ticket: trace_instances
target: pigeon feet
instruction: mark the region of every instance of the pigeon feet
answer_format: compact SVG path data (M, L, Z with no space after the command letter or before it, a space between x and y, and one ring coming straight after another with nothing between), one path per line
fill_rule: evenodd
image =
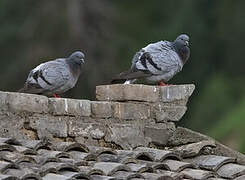
M167 84L162 81L159 81L159 86L168 86L172 84Z
M61 97L57 94L55 93L52 95L56 98L60 98Z

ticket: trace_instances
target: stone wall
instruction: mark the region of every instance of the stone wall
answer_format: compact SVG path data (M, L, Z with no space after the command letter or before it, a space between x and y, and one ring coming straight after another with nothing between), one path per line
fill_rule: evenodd
M193 92L195 87L194 85L176 85L161 87L157 86L137 85L116 85L96 86L96 95L97 101L84 100L61 98L48 98L44 96L29 94L6 92L0 92L0 137L15 137L27 139L41 139L45 138L55 141L76 141L93 145L100 145L112 147L120 149L130 149L140 145L147 146L156 146L161 147L166 145L177 144L178 129L176 129L175 122L179 121L187 110L186 103Z

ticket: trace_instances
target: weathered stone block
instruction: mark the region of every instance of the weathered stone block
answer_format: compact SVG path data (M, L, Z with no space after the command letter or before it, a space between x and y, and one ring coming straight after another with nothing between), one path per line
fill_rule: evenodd
M68 132L69 136L76 137L83 137L87 138L91 137L95 139L102 139L105 135L105 129L106 129L105 125L104 125L100 123L85 123L81 121L69 121L68 124Z
M140 119L146 119L150 118L151 113L151 109L149 105L145 104L141 104L127 103L120 103L114 102L116 103L113 103L114 116L115 118L124 119L131 119L135 120Z
M50 113L52 113L54 115L65 115L82 116L90 116L91 114L91 104L89 100L81 100L62 98L50 98L49 101L49 107Z
M151 86L139 84L130 84L126 85L122 84L117 84L113 85L109 85L97 86L96 89L96 96L97 100L104 101L104 100L109 101L140 101L151 102L155 102L159 101L159 88L156 86Z
M116 85L104 85L96 86L96 99L100 101L122 101L123 99L123 91L121 87L121 85L114 84Z
M144 131L145 137L146 137L150 138L152 143L156 145L164 146L168 144L167 143L170 136L171 137L176 128L174 123L163 123L159 124L154 124L145 126Z
M185 113L187 109L187 107L185 106L174 106L166 105L162 103L157 103L153 105L153 115L155 118L157 123L158 122L175 121L179 121Z
M0 137L10 137L22 139L29 139L28 137L23 130L24 128L24 121L23 117L18 116L15 114L8 112L0 115Z
M6 92L0 91L0 110L7 110L8 106L7 99L8 93Z
M8 93L8 95L7 102L11 111L19 112L23 111L35 113L35 112L40 113L47 113L48 111L48 98L44 96L31 94L19 93Z
M192 143L176 147L175 150L175 152L178 152L181 156L182 157L186 158L190 157L194 157L201 153L201 152L199 151L204 150L205 147L212 147L212 148L216 146L214 140L203 140L205 141L195 142L197 143ZM209 165L210 166L216 166L214 165L218 162L213 159L209 162L206 161L207 163L206 166L203 164L207 169ZM205 159L203 159L200 157L199 157L200 159L198 160L205 162ZM214 164L211 165L211 164L213 162ZM199 159L195 159L197 160ZM215 170L214 168L213 170ZM209 167L210 168L212 167Z
M193 84L188 84L184 85L178 85L162 86L164 87L159 86L160 90L160 98L162 102L171 102L181 100L188 99L191 95L193 92L195 88L195 85Z
M168 145L173 146L178 146L190 143L199 142L205 140L211 140L211 138L206 136L199 133L186 128L181 127L177 127L172 136L168 139Z
M139 146L148 146L150 139L144 136L143 129L143 127L138 125L132 124L112 124L108 126L107 127L107 132L105 137L105 141L111 143L115 144L123 148L124 149L132 149Z
M31 117L29 117L29 127L37 132L39 139L45 138L60 137L67 137L68 128L64 117L56 117L48 115L35 115Z
M107 118L112 117L112 103L110 102L105 102L91 101L91 106L92 116L103 118Z
M86 137L78 136L74 138L76 140L74 141L82 144L86 144L88 146L101 146L101 145L97 139L93 139L92 137Z

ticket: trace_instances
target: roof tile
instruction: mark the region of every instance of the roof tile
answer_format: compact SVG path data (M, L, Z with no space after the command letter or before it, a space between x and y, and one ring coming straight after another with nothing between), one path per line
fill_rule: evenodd
M35 162L35 158L34 160L32 157L24 155L25 154L21 154L16 152L15 152L4 151L0 152L0 159L10 162L16 163L17 164L24 161L27 162Z
M131 171L131 169L127 166L120 163L103 162L102 162L97 162L99 163L95 163L93 168L96 169L98 169L103 171L105 175L112 175L117 171L123 170L126 171Z
M33 149L28 148L23 146L15 145L12 146L17 150L15 151L19 151L18 152L26 155L28 155L32 154L33 155L38 153Z
M16 148L14 146L4 143L0 143L0 151L16 151Z
M43 180L67 180L69 179L65 176L57 174L51 173L46 174L43 178Z
M205 155L199 155L203 153L202 149L206 147L210 147L210 143L206 142L194 143L179 147L183 152L173 150L162 150L154 148L139 147L133 150L114 150L109 148L92 146L87 147L86 145L73 142L57 143L53 143L43 140L42 141L16 140L9 138L0 138L0 144L2 145L0 149L0 180L5 179L27 179L28 177L39 180L40 179L52 180L59 179L69 180L76 179L106 180L117 179L131 179L138 180L147 179L151 180L158 179L168 179L172 180L183 179L211 179L209 180L233 179L237 177L237 180L241 180L245 175L245 166L241 165L233 158L209 154L210 151L205 151ZM196 144L199 147L194 150L193 149ZM188 155L187 158L181 159L186 156L186 151Z
M0 138L0 143L4 143L12 145L20 145L20 142L14 138Z
M200 141L200 142L188 144L186 145L180 146L176 148L175 149L176 152L180 153L183 158L192 157L197 156L203 148L208 146L211 147L215 147L215 142L213 141Z
M142 174L144 177L144 179L149 180L162 180L160 179L169 180L173 180L175 179L171 177L171 176L163 174L149 173L142 173Z
M245 179L245 175L243 175L241 176L234 179L236 180L244 180Z
M160 170L166 170L170 171L169 165L168 167L166 164L165 164L161 162L153 162L141 160L140 161L139 159L138 164L144 164L145 166L145 164L153 169L153 171Z
M178 154L170 151L156 149L152 148L143 147L139 147L135 149L138 151L147 152L153 157L155 161L162 161L168 158L173 159L175 159L180 160L181 158Z
M166 164L170 170L175 172L179 172L186 168L195 168L193 164L180 161L174 160L167 160L163 161L163 164Z
M138 151L122 150L117 150L118 155L119 159L125 160L125 158L133 158L141 160L152 161L154 161L154 159L148 152Z
M0 172L3 172L10 168L17 168L15 169L19 168L15 163L3 161L0 160Z
M88 147L85 145L80 143L74 142L56 142L58 143L53 143L53 146L52 147L57 151L61 151L68 152L74 150L84 152L89 152Z
M20 140L19 142L21 146L23 146L27 148L34 149L32 150L37 150L41 148L50 149L49 144L47 141L41 140Z
M211 155L200 155L202 156L198 156L191 160L192 163L200 167L201 168L209 170L215 171L223 165L230 162L235 162L235 158L221 156Z
M181 173L173 172L165 170L159 169L158 168L155 172L155 173L162 174L166 176L168 176L174 179L183 179L184 175Z
M130 169L134 172L144 173L142 172L153 172L153 168L149 166L146 164L140 164L130 163L126 165L130 168L132 168Z
M118 158L119 157L113 154L101 154L97 157L97 161L100 162L115 162L120 163Z
M93 175L91 176L93 180L119 180L117 178L109 176Z
M85 173L83 174L94 175L105 175L105 173L100 169L95 169L90 166L79 166L80 172Z
M122 171L118 171L114 173L113 176L114 177L118 179L132 179L139 178L143 179L145 177L139 173L132 172Z
M73 172L68 170L66 171L62 171L60 174L68 178L73 179L71 178L78 179L91 179L90 176L84 173L80 172Z
M20 179L16 177L11 175L6 175L0 174L0 180L18 180Z
M188 169L183 169L185 170L181 171L184 175L185 178L192 178L197 180L201 180L206 179L211 177L215 177L215 174L213 172L202 170L196 169L186 168Z
M80 161L84 160L87 161L96 160L96 155L91 153L89 153L78 151L72 151L74 150L68 152L75 161Z
M31 169L27 168L18 169L10 168L12 169L8 168L4 173L8 175L16 176L17 177L22 179L31 178L39 180L41 180L41 176L33 172Z
M245 166L239 165L240 164L228 163L230 164L226 164L219 168L217 172L219 176L220 176L224 178L229 178L233 179L239 176L244 175L245 175Z

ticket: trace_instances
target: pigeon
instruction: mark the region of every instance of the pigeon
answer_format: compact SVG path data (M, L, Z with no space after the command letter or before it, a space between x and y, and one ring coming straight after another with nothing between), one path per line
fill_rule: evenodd
M41 64L32 70L30 72L25 83L23 88L18 91L22 93L27 93L43 95L49 96L60 97L59 94L61 94L74 87L80 75L83 66L85 62L84 60L85 56L81 51L77 51L73 53L67 58L60 58L50 61Z
M171 42L167 41L159 41L155 43L150 44L143 48L135 54L132 61L132 65L130 70L123 72L116 76L110 83L120 83L124 82L124 84L130 84L134 83L138 79L145 79L147 82L154 83L158 82L161 86L169 85L165 83L167 82L175 75L182 70L183 67L189 58L190 54L189 41L189 36L185 34L182 34L177 37L175 41Z

